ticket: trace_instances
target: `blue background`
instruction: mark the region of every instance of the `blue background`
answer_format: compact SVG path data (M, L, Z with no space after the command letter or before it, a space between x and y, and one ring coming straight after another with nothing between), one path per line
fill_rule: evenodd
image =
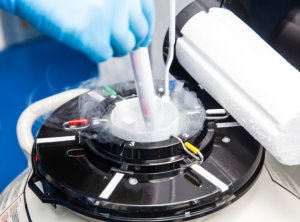
M80 53L49 38L43 37L23 44L17 45L0 52L0 133L0 192L20 173L27 167L27 161L20 148L17 141L16 130L16 126L18 118L24 109L31 103L51 95L64 91L65 87L73 87L80 82L97 75L97 65L89 60L88 58ZM43 121L37 121L33 128L34 136Z

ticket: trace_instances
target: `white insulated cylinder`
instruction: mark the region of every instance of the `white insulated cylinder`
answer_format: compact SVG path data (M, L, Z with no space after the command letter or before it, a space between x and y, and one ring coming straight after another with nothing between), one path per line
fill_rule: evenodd
M300 73L262 39L249 27L229 10L218 8L211 8L208 13L200 12L192 17L181 30L183 36L177 40L176 53L179 62L202 87L226 109L240 124L283 164L292 165L300 164Z

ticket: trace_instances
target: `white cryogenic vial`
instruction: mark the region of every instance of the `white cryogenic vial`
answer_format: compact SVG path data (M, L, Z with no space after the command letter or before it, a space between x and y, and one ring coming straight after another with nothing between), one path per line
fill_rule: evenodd
M131 53L132 67L133 67L136 84L136 87L142 113L145 124L148 130L150 131L155 129L157 124L157 118L158 114L156 104L156 96L154 88L153 80L150 62L149 55L147 47L141 47Z

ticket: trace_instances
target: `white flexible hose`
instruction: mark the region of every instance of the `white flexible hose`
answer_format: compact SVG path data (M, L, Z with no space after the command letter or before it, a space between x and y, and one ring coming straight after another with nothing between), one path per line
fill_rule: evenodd
M169 0L170 4L170 17L169 22L170 20L169 29L169 51L166 64L165 75L165 93L164 95L167 99L169 96L169 75L170 67L174 57L174 49L176 33L175 34L176 24L176 7L175 0Z
M68 101L88 91L87 89L75 89L67 91L45 98L32 104L24 110L18 120L17 127L17 136L19 144L27 158L30 164L30 159L32 147L34 143L34 139L32 133L32 127L34 123L40 116L44 115L49 112L54 110Z

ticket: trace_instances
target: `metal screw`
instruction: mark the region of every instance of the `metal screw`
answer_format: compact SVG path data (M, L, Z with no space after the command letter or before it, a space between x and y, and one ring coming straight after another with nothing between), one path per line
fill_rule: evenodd
M129 146L134 146L135 144L135 142L131 141L129 144Z
M134 185L136 185L138 182L139 181L135 178L131 177L130 179L129 177L129 184Z
M185 217L190 217L191 215L191 213L189 212L185 212L184 216L185 214Z
M157 90L161 93L164 92L164 88L161 87Z
M136 166L134 167L136 171L138 171L142 168L140 166Z
M183 137L188 138L189 136L189 134L185 133L182 134Z
M230 138L228 137L223 137L222 140L223 143L229 143L230 142Z

